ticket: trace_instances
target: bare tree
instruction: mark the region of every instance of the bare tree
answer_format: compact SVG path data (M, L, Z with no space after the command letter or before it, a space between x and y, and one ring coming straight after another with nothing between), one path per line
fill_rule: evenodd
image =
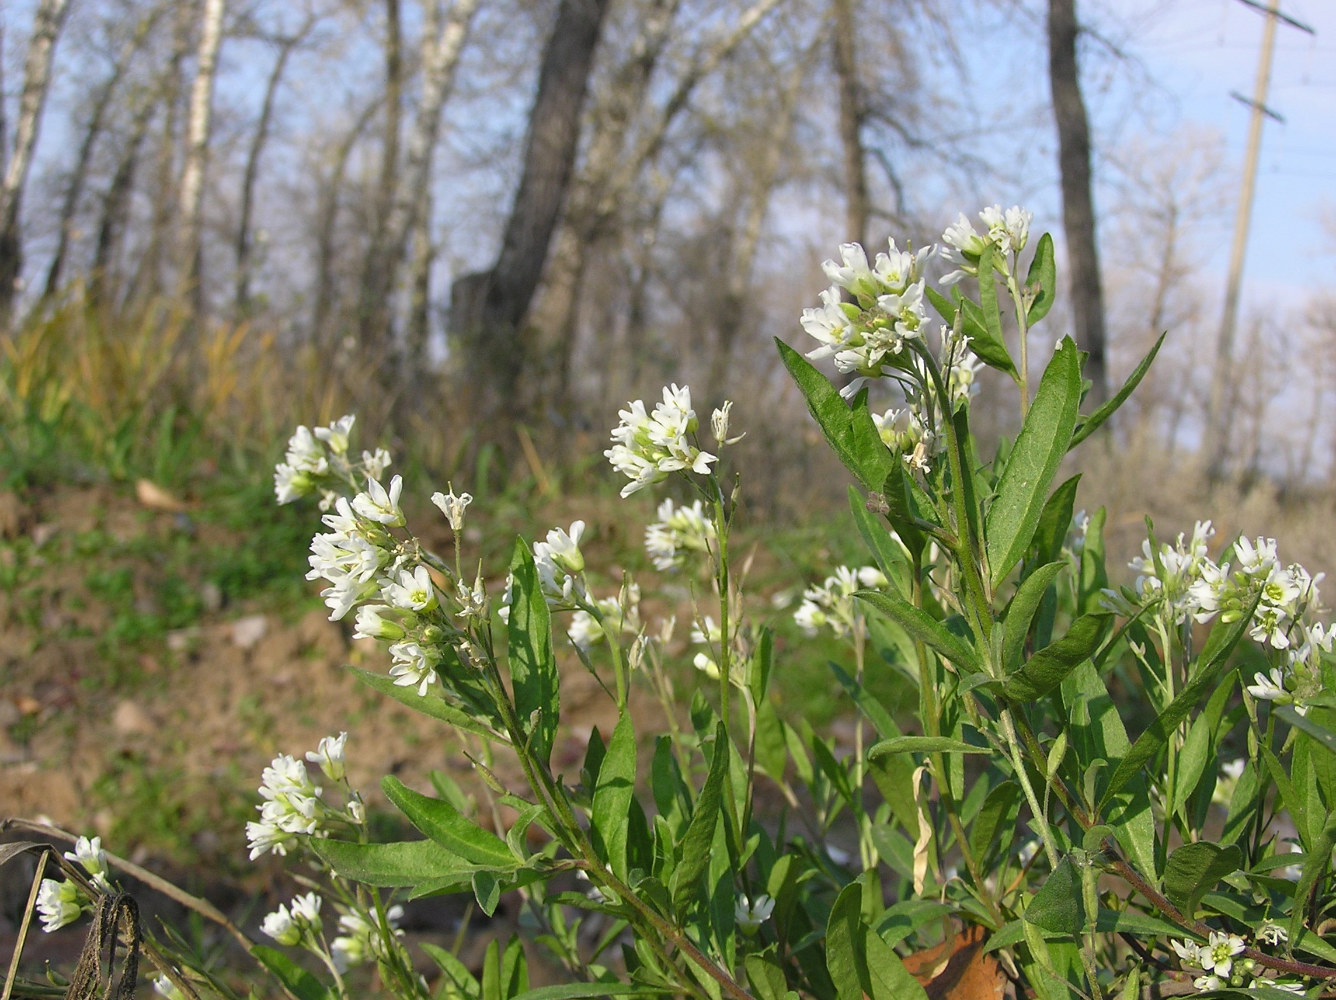
M536 291L570 179L580 132L580 116L602 23L611 0L562 0L544 51L535 99L530 113L521 176L495 265L488 271L457 278L451 290L451 325L462 336L460 344L474 368L474 379L483 378L484 412L494 411L502 401L512 401L524 367L524 350L519 329Z
M191 90L186 128L186 150L180 188L181 261L183 266L180 282L183 288L189 290L196 315L202 312L203 296L201 277L203 186L211 127L213 94L226 0L203 0L202 19L196 56L197 64Z
M48 270L43 293L44 298L53 298L59 289L74 227L74 220L86 184L94 147L102 134L105 120L113 99L133 60L142 49L153 28L163 13L163 7L152 10L136 24L130 37L124 40L105 79L95 92L89 118L66 189L58 224L58 239Z
M1058 135L1064 230L1066 238L1076 342L1089 355L1085 370L1092 382L1091 402L1097 405L1108 398L1106 363L1106 334L1095 217L1091 187L1091 149L1089 123L1080 88L1076 48L1078 27L1074 0L1049 0L1048 30L1050 86Z
M417 113L378 245L374 246L364 276L359 314L364 344L387 346L389 301L419 216L425 209L423 195L429 183L433 154L437 141L442 109L452 89L456 70L479 0L456 0L438 31L433 30L435 17L430 19L422 41L422 90Z
M22 246L20 228L21 201L38 135L42 112L49 89L55 47L68 7L68 0L41 0L35 14L33 31L29 41L23 88L15 130L14 147L0 183L0 332L9 328L22 267Z
M278 89L291 56L317 24L315 16L309 12L301 25L291 34L274 39L278 51L267 81L261 109L247 157L242 183L241 199L235 244L236 258L236 275L234 301L234 312L237 318L244 318L250 310L251 255L253 242L251 228L260 158L268 139L273 119Z
M854 0L832 0L834 19L833 46L835 70L839 84L839 130L843 156L843 178L845 194L845 239L866 245L868 222L871 211L866 169L866 156L862 136L865 113L862 87L859 78L855 31Z

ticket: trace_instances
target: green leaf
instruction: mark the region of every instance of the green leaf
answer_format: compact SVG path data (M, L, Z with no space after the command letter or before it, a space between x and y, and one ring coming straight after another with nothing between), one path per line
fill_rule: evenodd
M447 993L443 988L439 995L457 996L469 1000L481 1000L481 985L460 959L451 952L430 942L422 941L420 946L436 963L443 973L442 985L447 983L453 990Z
M429 688L424 695L418 695L416 687L400 686L395 684L393 679L387 675L355 667L349 668L360 681L378 692L430 717L475 734L494 739L496 734L455 705L446 701L437 688Z
M1037 555L1036 564L1045 564L1059 559L1062 549L1072 525L1076 496L1081 475L1077 474L1060 484L1048 498L1041 512L1033 543Z
M960 307L960 322L962 330L970 339L970 347L980 359L989 366L1016 377L1016 369L1003 340L995 337L989 332L987 319L978 303L965 297L956 289L954 295Z
M1067 935L1077 935L1085 928L1087 920L1079 874L1069 856L1062 859L1037 892L1024 913L1025 921L1047 931Z
M1020 663L1031 624L1048 588L1066 565L1063 561L1053 561L1037 568L1024 579L1014 595L1004 615L1003 668L1009 671L1015 670Z
M1118 765L1101 800L1101 807L1151 760L1163 746L1171 733L1208 691L1215 687L1224 671L1229 667L1229 658L1236 645L1251 626L1251 618L1256 605L1256 600L1238 619L1230 623L1217 622L1199 658L1197 672L1174 700L1138 738Z
M413 886L421 882L457 878L467 881L478 867L464 861L432 840L367 844L312 837L308 842L312 850L340 876L369 885L383 887Z
M510 569L513 580L513 602L507 628L508 640L508 659L516 710L529 738L532 752L545 766L548 762L559 718L558 673L552 642L550 615L530 549L521 539L517 539Z
M1026 289L1038 287L1038 293L1027 311L1027 325L1032 327L1046 315L1054 302L1056 294L1056 271L1054 245L1051 234L1045 232L1039 239L1026 279L1025 285Z
M744 960L748 984L759 1000L783 1000L787 992L787 980L783 969L775 956L775 949L772 945L763 952L747 954Z
M892 537L886 520L873 514L856 489L850 485L849 490L850 507L859 532L872 554L878 566L897 589L903 592L907 589L911 572L909 556L899 542ZM887 480L888 489L894 488L896 478L894 472ZM922 532L917 532L920 537L920 549L922 546Z
M867 982L866 961L862 946L864 936L861 919L863 888L858 882L847 884L839 894L829 916L826 932L826 963L829 974L836 987L836 996L843 998L863 997L871 987Z
M1019 809L1021 790L1016 782L1005 780L989 790L984 802L969 831L969 840L973 855L984 869L990 869L995 849L1003 844L1010 845Z
M721 815L722 787L728 771L730 748L726 727L721 721L716 728L710 768L682 840L680 858L671 880L671 895L674 907L681 911L698 896L698 883L708 867L715 829Z
M1068 447L1078 410L1081 383L1076 349L1069 337L1064 339L1045 371L1033 402L997 486L997 493L986 516L986 551L993 588L997 588L1029 548L1046 501L1048 488Z
M868 757L873 758L896 753L931 753L938 752L988 754L992 753L991 747L977 746L964 741L948 737L914 736L900 736L880 741L868 749Z
M983 670L976 652L925 611L894 595L872 591L858 591L853 595L884 614L901 627L914 639L922 642L946 658L960 673L977 673Z
M591 819L597 843L602 847L604 860L611 865L613 873L624 881L628 879L627 853L628 819L635 790L637 747L633 724L629 713L623 713L617 723L600 770L593 797Z
M1180 846L1170 854L1165 865L1164 884L1166 895L1189 920L1193 919L1202 896L1213 888L1221 879L1239 869L1243 862L1242 851L1235 845L1222 846L1205 840Z
M1274 713L1292 726L1308 734L1329 752L1336 753L1336 734L1308 717L1300 714L1291 705L1281 705L1274 708Z
M841 666L833 661L829 661L829 665L835 677L882 739L888 739L901 735L900 730L883 704Z
M843 463L868 490L880 490L897 459L883 443L867 409L865 397L851 409L827 378L794 349L776 338L782 360L803 395L809 410L819 425L827 441Z
M300 1000L328 1000L333 994L311 973L295 963L283 953L273 948L262 945L252 945L251 954L272 973L278 978L285 988Z
M1107 517L1106 508L1100 507L1089 515L1080 561L1079 601L1078 608L1083 612L1099 609L1103 591L1108 585L1105 555L1104 528Z
M869 994L871 1000L928 1000L928 995L922 986L907 970L898 954L876 934L867 932L865 928L859 928L862 932L870 987Z
M473 873L471 883L479 908L489 917L493 916L498 905L502 888L502 882L493 871L486 870L480 870Z
M1112 613L1102 611L1084 615L1073 622L1066 635L1037 652L1016 672L1007 677L1002 687L1005 695L1017 702L1034 701L1051 691L1076 667L1090 658L1099 647L1113 619Z
M1077 667L1062 683L1062 696L1068 719L1072 745L1077 752L1077 760L1088 768L1095 764L1122 759L1130 746L1124 725L1104 680L1091 663L1085 662ZM1103 816L1135 868L1153 880L1157 871L1155 847L1155 825L1145 773L1134 776L1118 794L1110 798L1103 808ZM1109 776L1109 769L1101 766L1094 770L1093 796L1098 797Z
M1288 929L1291 941L1297 939L1304 928L1307 907L1297 901L1307 901L1318 879L1324 877L1329 870L1332 851L1336 844L1336 809L1328 814L1326 820L1304 862L1300 878L1295 889L1295 901Z
M391 802L426 836L470 864L497 869L514 869L521 863L499 836L475 825L445 800L428 797L410 789L395 777L388 775L382 779L382 789Z
M976 335L970 346L982 360L983 355L978 348L982 345L984 352L998 361L1005 359L1005 365L1012 364L1005 345L993 263L997 253L996 248L988 243L978 263L978 279L981 313L983 322L982 337ZM991 366L1005 369L1003 365L985 361ZM967 308L967 317L974 311Z
M1128 398L1148 371L1164 341L1167 333L1160 335L1155 344L1134 370L1118 392L1082 422L1071 439L1069 448L1074 448L1088 437L1111 416Z

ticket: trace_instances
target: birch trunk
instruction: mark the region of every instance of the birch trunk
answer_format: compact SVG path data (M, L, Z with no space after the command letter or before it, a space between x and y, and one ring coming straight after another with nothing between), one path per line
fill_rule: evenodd
M441 112L453 88L455 72L480 0L456 0L438 31L424 32L422 59L422 94L404 155L404 162L384 224L381 244L367 268L358 312L363 326L362 343L380 346L383 357L390 361L393 354L390 342L390 304L408 248L409 240L427 203L422 194L430 184L432 160L440 128Z
M202 312L203 300L201 277L203 188L211 127L212 101L218 54L221 43L225 0L204 0L203 16L197 50L197 67L191 90L186 129L186 151L180 190L179 208L181 229L181 263L184 269L178 287L189 292L193 310L197 317Z
M51 70L56 44L68 7L68 0L42 0L36 11L32 35L28 45L23 88L19 104L19 113L14 130L14 147L0 184L0 330L7 330L10 325L22 267L22 250L20 228L21 201L38 135L44 104L49 90Z

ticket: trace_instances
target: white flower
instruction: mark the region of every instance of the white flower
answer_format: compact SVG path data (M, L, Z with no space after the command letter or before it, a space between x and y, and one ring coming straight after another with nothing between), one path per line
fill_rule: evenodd
M673 471L688 471L705 475L717 457L699 449L690 438L697 429L698 423L691 405L689 388L673 384L663 390L663 401L656 405L653 413L647 413L641 400L632 401L627 409L619 411L620 422L610 436L615 445L604 453L615 469L632 481L620 491L623 498L665 478Z
M342 780L346 772L345 746L348 735L346 731L334 736L322 737L315 751L306 753L306 761L318 764L327 776L334 781Z
M64 853L65 859L81 864L92 882L105 890L109 890L108 869L106 854L101 845L100 837L88 838L80 835L77 840L73 851Z
M387 612L393 614L393 609L386 605L365 604L358 608L355 624L354 638L367 638L388 641L396 641L405 637L406 631L400 622L393 618L386 617Z
M711 427L713 435L718 443L722 447L736 443L746 434L730 438L728 433L730 424L731 410L734 403L730 400L724 402L722 406L713 411L711 417Z
M1161 603L1166 621L1181 624L1217 600L1216 582L1220 577L1219 571L1207 555L1209 539L1215 534L1210 521L1197 521L1190 540L1180 533L1174 546L1162 543L1157 553L1152 552L1150 540L1142 540L1143 556L1132 559L1128 566L1139 573L1135 587L1144 604Z
M382 932L378 932L374 914L368 914L358 911L349 911L340 916L338 926L343 933L331 942L331 953L337 968L342 972L373 959L383 952ZM385 910L386 927L383 934L402 937L404 932L398 928L403 914L403 907L396 904Z
M436 593L427 567L420 564L413 569L401 568L391 577L386 577L381 588L381 595L388 605L400 611L411 612L428 611L437 605Z
M585 561L578 543L584 532L585 522L578 520L572 523L569 533L559 528L550 529L545 541L534 543L533 554L541 590L550 606L571 604L584 599L586 592L585 585L580 575L584 571Z
M58 881L51 879L43 879L40 886L36 905L38 913L42 921L44 932L50 933L77 920L81 914L87 901L76 883L69 881Z
M1247 685L1246 689L1254 698L1259 700L1289 702L1289 697L1285 687L1285 674L1281 667L1274 667L1266 674L1259 672L1255 674L1253 684Z
M388 491L376 478L368 478L366 492L357 494L352 501L353 510L372 521L391 526L401 526L405 524L405 518L399 503L402 487L402 477L396 474L391 480Z
M1288 942L1288 930L1280 924L1266 919L1256 933L1257 940L1274 946Z
M1227 980L1216 974L1209 974L1198 977L1193 980L1193 984L1195 988L1202 992L1207 992L1225 989L1227 984Z
M1194 942L1184 939L1173 939L1170 943L1182 962L1189 965L1200 966L1200 956L1201 946Z
M153 979L154 992L168 1000L187 1000L186 994L164 974L160 974Z
M979 258L990 244L1001 255L1020 252L1028 241L1028 229L1033 217L1031 213L1016 205L1004 211L996 204L982 210L978 216L985 228L983 235L976 231L968 218L962 212L956 221L943 232L943 240L946 245L942 254L943 259L957 268L939 279L943 285L953 284L963 277L977 275ZM1005 270L1005 263L1000 260L994 264L1000 270Z
M734 918L737 925L744 933L751 934L755 933L763 923L769 919L775 907L775 901L767 895L759 895L754 901L749 901L745 895L740 895L735 904Z
M412 641L402 641L388 647L394 662L388 674L393 678L396 686L417 687L419 697L425 695L429 687L438 681L438 675L435 668L442 658L439 651Z
M873 589L888 586L887 578L875 567L867 566L856 569L841 565L821 585L809 587L804 591L802 604L794 615L795 622L807 635L813 635L822 627L829 626L838 638L848 635L859 617L854 604L853 594L860 589Z
M671 499L665 499L659 506L657 513L658 520L647 527L645 535L645 547L657 570L665 571L684 567L690 553L708 553L718 539L714 521L709 518L699 498L690 506L675 506Z
M331 452L337 455L345 455L349 445L349 437L355 421L355 415L345 415L326 427L318 428L314 431L314 436L327 444Z
M1209 936L1208 944L1199 948L1199 963L1203 971L1228 979L1233 963L1234 957L1244 951L1245 943L1239 936L1222 932L1212 931Z
M247 823L246 830L252 861L266 852L285 855L298 836L315 834L319 829L322 789L311 781L304 762L285 754L279 754L264 771L259 793L264 800L257 808L261 814L261 821Z
M452 484L448 484L449 494L437 492L432 495L431 500L444 514L453 531L457 534L462 530L464 522L466 509L473 499L467 492L459 495L454 494Z
M282 905L263 919L261 928L264 933L285 946L296 946L309 941L314 941L321 931L322 923L319 913L323 901L315 892L294 897L290 907Z

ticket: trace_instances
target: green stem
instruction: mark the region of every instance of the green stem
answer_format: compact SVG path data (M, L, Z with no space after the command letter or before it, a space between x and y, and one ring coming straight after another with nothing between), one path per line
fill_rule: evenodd
M1022 421L1027 417L1030 402L1028 388L1028 319L1022 292L1017 283L1013 268L1009 263L1006 274L1006 286L1013 301L1019 332L1019 351L1020 361L1018 373L1018 383L1020 388Z
M1012 760L1012 765L1036 821L1051 870L1056 869L1059 863L1057 847L1046 816L1040 804L1026 769L1010 708L1002 708L999 718Z

